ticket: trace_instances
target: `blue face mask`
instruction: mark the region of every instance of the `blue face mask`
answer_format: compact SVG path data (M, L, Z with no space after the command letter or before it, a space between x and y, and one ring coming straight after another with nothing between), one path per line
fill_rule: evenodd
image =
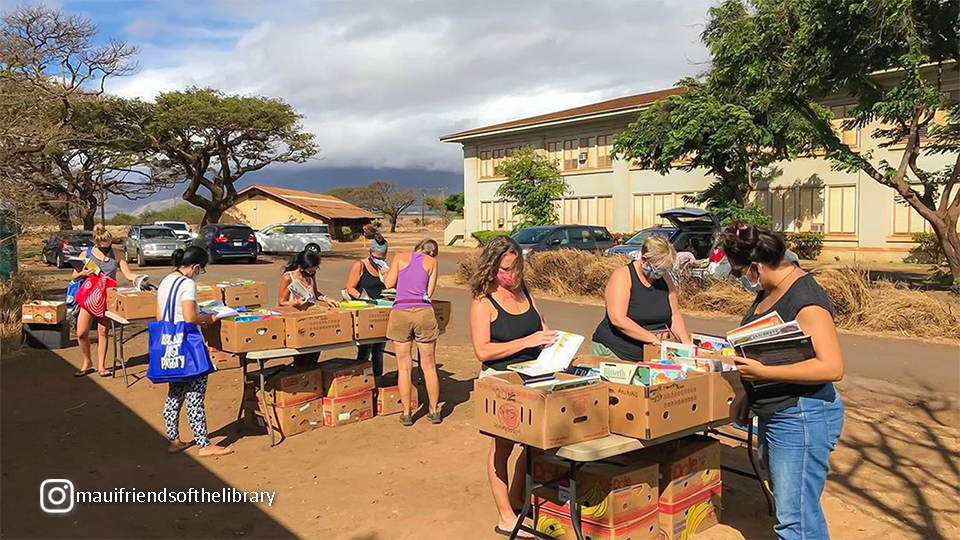
M650 279L655 280L659 279L663 277L663 271L659 269L655 268L648 262L644 262L642 268L645 275Z
M741 285L748 291L753 292L759 292L763 290L763 288L759 282L755 283L751 283L748 278L744 276L740 278Z

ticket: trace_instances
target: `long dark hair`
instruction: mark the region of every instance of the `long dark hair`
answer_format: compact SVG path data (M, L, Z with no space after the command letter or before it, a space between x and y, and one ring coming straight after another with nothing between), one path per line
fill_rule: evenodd
M179 249L175 250L172 256L172 263L174 268L191 267L195 265L200 265L202 269L209 263L209 256L205 249L198 246L192 246L185 249Z
M721 230L717 243L731 262L738 266L746 266L752 263L761 263L767 266L777 266L783 261L786 248L785 241L781 235L768 229L745 225L731 225Z
M314 251L305 249L292 258L284 268L285 272L297 269L303 270L309 268L319 266L321 259L320 254Z
M517 273L519 285L523 286L523 276L524 264L521 247L514 239L508 236L499 236L492 239L485 247L478 260L471 284L471 290L475 298L481 298L486 294L496 279L502 258L509 253L516 255L514 269Z

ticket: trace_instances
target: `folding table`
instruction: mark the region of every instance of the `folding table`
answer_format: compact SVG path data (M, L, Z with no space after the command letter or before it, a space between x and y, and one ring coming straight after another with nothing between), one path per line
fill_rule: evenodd
M106 311L105 316L110 322L111 328L111 338L113 342L113 368L112 377L115 376L117 363L121 365L125 386L129 388L128 376L126 368L126 360L124 356L124 344L141 334L147 331L148 327L146 324L140 329L131 335L125 338L124 333L125 328L133 324L143 323L147 323L154 318L146 318L129 320L111 311Z

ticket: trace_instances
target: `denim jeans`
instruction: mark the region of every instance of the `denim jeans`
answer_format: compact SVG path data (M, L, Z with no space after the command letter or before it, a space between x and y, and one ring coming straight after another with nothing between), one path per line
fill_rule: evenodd
M375 344L358 346L358 351L357 360L362 361L371 360L374 374L375 377L381 377L383 374L383 360L385 343L377 343Z
M829 534L821 503L821 497L829 467L829 457L841 434L844 418L844 407L839 395L831 383L815 396L801 397L796 405L770 415L760 415L759 433L764 459L767 465L776 504L776 524L773 530L779 540L812 540L829 539Z

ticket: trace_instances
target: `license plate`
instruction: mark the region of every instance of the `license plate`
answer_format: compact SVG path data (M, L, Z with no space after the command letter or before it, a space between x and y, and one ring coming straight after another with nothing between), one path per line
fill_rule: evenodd
M240 247L244 244L243 243L242 241L237 241L232 244L236 247Z

